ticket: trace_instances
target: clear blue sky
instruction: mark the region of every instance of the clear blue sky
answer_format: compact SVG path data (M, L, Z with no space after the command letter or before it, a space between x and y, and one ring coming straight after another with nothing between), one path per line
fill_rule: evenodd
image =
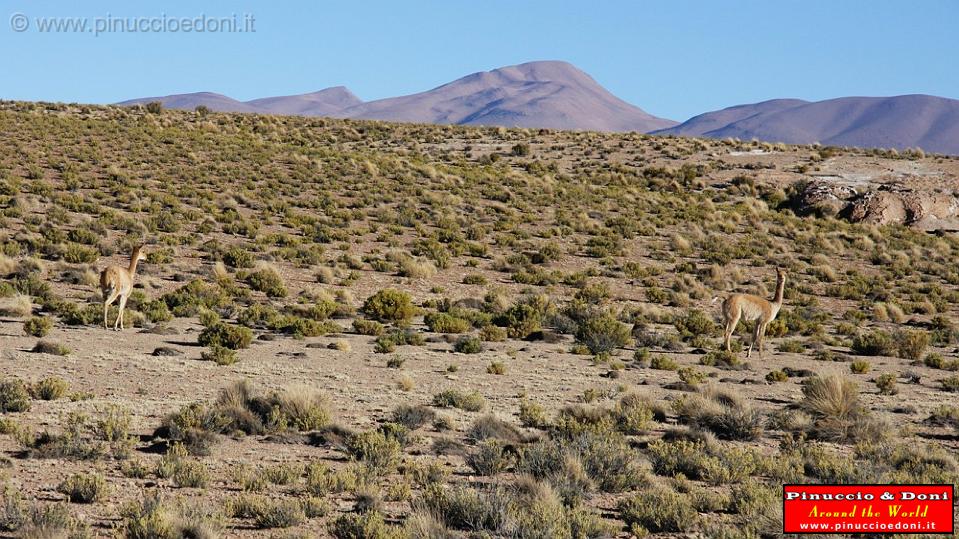
M815 100L848 95L893 95L920 92L959 99L959 0L930 0L907 2L852 0L768 1L504 1L464 2L459 0L350 2L299 1L281 2L142 2L5 0L0 5L0 98L107 103L129 98L207 90L242 99L306 92L344 84L365 100L423 91L472 72L534 60L561 59L577 65L618 96L657 115L682 120L700 112L777 97L794 97ZM220 17L251 13L255 17L254 33L38 33L34 17ZM26 16L31 27L19 34L10 29L15 12Z

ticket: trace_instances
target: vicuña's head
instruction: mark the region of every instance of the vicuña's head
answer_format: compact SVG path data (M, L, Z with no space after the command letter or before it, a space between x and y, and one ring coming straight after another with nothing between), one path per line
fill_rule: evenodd
M145 245L140 245L135 247L133 253L133 257L138 261L144 261L147 259L147 255L145 251Z
M787 273L785 269L781 268L777 268L777 279L781 281L784 281Z

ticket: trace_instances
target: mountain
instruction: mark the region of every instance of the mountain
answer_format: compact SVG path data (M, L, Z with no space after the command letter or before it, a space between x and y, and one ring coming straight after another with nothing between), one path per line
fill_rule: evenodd
M892 148L900 149L918 147L931 152L951 154L959 154L959 100L925 95L903 95L891 97L846 97L815 102L805 102L797 100L780 100L740 106L700 115L672 128L656 131L655 134L667 134L721 138L731 137L801 144L817 142L827 145Z
M358 105L363 102L344 86L337 86L311 93L288 96L272 97L257 99L246 102L246 104L256 108L259 112L285 115L330 116L349 107Z
M191 110L202 104L214 111L334 117L422 123L566 129L570 130L631 131L668 135L750 139L801 144L818 142L827 145L906 149L916 147L932 152L959 155L959 100L925 95L906 95L890 97L846 97L814 102L793 99L778 99L731 107L695 116L681 124L651 115L613 95L588 75L569 63L558 61L537 61L475 73L421 93L363 102L343 85L305 94L239 101L220 94L205 92L135 99L118 103L127 106L160 100L166 107Z
M202 92L133 99L117 103L123 106L139 105L155 101L161 102L165 108L193 110L198 106L205 106L214 111L223 112L244 112L270 114L315 116L328 116L342 109L362 103L362 101L343 85L305 94L263 98L244 102L236 100L224 95L210 92Z
M427 91L411 95L368 102L341 111L338 116L353 118L425 123L590 130L603 131L648 131L673 126L676 122L656 117L612 95L587 74L568 63L556 61L539 61L475 73Z
M161 101L166 107L191 110L202 104L214 111L326 116L407 122L608 131L632 131L645 132L674 126L677 122L653 116L611 94L587 74L568 63L542 60L473 74L425 92L364 103L343 86L307 94L265 98L242 102L222 95L205 92L135 99L119 103L119 105L135 105L155 101Z
M728 125L760 114L783 111L809 102L797 99L775 99L758 103L740 105L698 115L680 124L670 128L655 131L651 134L658 134L701 137L715 130L720 129Z
M259 112L256 108L246 103L236 100L224 95L210 92L195 92L197 93L179 94L157 97L138 98L118 103L118 105L129 106L145 104L151 102L161 102L165 108L192 110L199 106L205 106L214 111L223 112Z

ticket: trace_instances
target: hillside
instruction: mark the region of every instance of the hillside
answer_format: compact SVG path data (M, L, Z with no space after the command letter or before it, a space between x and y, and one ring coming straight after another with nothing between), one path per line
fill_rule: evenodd
M675 125L673 121L655 117L615 97L594 81L590 76L567 62L543 62L527 63L473 74L422 93L365 103L342 111L339 117L438 124L487 125L604 131L630 131L645 132Z
M287 115L322 116L330 116L350 107L363 103L349 89L341 86L324 89L313 93L257 99L248 101L248 105L263 113Z
M656 133L717 138L733 137L749 140L754 138L765 141L804 144L818 142L825 145L904 149L909 148L921 148L926 151L955 155L959 154L959 100L923 95L906 95L891 97L847 97L810 103L797 100L777 100L751 105L744 105L701 115L679 125Z
M124 106L145 105L151 102L160 102L165 108L185 110L193 110L199 107L207 107L210 111L225 112L259 112L258 108L252 105L234 99L224 95L211 92L198 92L194 93L167 95L133 99L121 102L117 104Z
M246 112L268 114L313 116L329 116L341 110L361 103L361 101L345 87L339 86L304 94L271 97L256 99L244 102L236 100L227 96L210 92L201 92L140 98L120 102L118 105L125 106L144 105L151 102L159 102L166 108L192 111L201 106L216 112Z
M795 99L776 99L754 104L740 105L701 114L672 127L651 132L655 135L669 135L716 138L713 132L740 121L757 116L783 111L808 103L807 101Z
M0 534L27 537L474 537L776 536L782 531L782 483L959 483L959 410L958 406L959 239L954 232L867 221L835 208L828 188L845 188L866 201L912 189L936 194L954 188L959 159L915 153L608 133L444 126L307 117L0 101ZM768 327L764 352L747 355L752 331L741 323L726 353L718 298L741 292L772 298L777 268L787 271L782 309ZM130 251L145 246L121 332L103 329L98 272L109 265L127 266Z

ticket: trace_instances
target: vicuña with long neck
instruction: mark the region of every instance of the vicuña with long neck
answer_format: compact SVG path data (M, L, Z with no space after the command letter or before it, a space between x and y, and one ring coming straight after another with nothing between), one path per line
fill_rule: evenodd
M747 352L747 357L749 357L754 344L758 343L759 356L762 357L766 329L769 323L775 319L782 306L786 275L786 271L780 268L777 271L777 284L774 298L771 302L761 297L750 294L734 294L728 297L722 304L722 310L725 321L724 344L726 352L730 351L730 339L741 318L747 321L755 320L756 324L753 334L753 339Z
M133 289L133 285L138 263L142 260L147 260L142 245L134 248L128 267L114 265L106 268L100 273L100 286L104 301L104 328L108 328L108 314L109 306L119 298L119 312L113 328L115 330L123 330L123 314L127 300Z

